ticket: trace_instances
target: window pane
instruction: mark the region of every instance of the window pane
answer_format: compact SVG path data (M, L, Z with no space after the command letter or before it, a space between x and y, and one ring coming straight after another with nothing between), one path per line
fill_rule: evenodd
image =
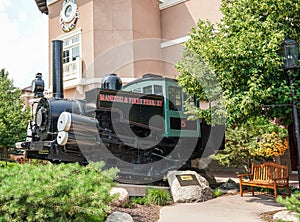
M63 47L65 47L69 45L69 40L65 40L64 42L63 40Z
M169 109L172 110L176 110L181 111L182 109L182 107L181 88L177 87L170 86L168 89L169 95Z
M63 40L63 62L64 64L69 63L75 61L77 57L81 57L81 42L80 34L77 34Z
M72 44L79 42L79 35L78 35L74 37L72 39Z
M72 48L72 61L76 60L77 57L80 57L80 53L79 46L75 46L77 47Z
M152 86L146 86L148 87L143 87L143 93L148 94L152 94Z
M65 50L64 52L63 50L63 64L68 63L70 60L69 54L69 50Z
M141 93L142 92L141 88L137 88L132 90L134 91L132 92Z
M154 94L158 95L162 95L162 86L158 85L154 85Z

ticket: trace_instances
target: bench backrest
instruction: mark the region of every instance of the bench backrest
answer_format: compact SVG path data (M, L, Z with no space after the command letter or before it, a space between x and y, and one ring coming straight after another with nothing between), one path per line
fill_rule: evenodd
M252 170L253 180L257 180L272 181L275 179L282 178L288 178L288 168L285 166L284 166L269 162L261 164L252 164Z

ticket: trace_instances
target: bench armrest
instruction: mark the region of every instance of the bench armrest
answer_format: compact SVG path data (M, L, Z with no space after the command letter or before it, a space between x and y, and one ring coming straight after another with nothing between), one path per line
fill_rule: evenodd
M251 174L237 174L238 177L249 176L253 175Z
M243 179L243 177L249 177L250 181L253 177L253 174L239 174L237 175L239 178L241 182Z

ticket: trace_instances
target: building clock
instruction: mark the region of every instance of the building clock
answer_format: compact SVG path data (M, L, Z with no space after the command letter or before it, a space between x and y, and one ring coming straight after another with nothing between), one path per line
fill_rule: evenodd
M79 13L77 3L76 5L75 0L65 0L63 3L61 12L60 13L60 24L62 25L62 29L64 32L68 32L74 29L76 25L77 21L79 17Z

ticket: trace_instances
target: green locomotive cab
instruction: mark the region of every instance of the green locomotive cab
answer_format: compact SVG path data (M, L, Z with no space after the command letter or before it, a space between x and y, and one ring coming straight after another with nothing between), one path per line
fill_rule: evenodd
M190 121L185 113L184 106L184 101L187 97L182 88L178 84L176 80L158 75L150 74L146 74L140 79L131 82L124 86L122 90L127 91L139 93L148 94L160 95L164 97L164 137L180 137L187 138L191 137L196 138L200 138L200 124L199 120Z

